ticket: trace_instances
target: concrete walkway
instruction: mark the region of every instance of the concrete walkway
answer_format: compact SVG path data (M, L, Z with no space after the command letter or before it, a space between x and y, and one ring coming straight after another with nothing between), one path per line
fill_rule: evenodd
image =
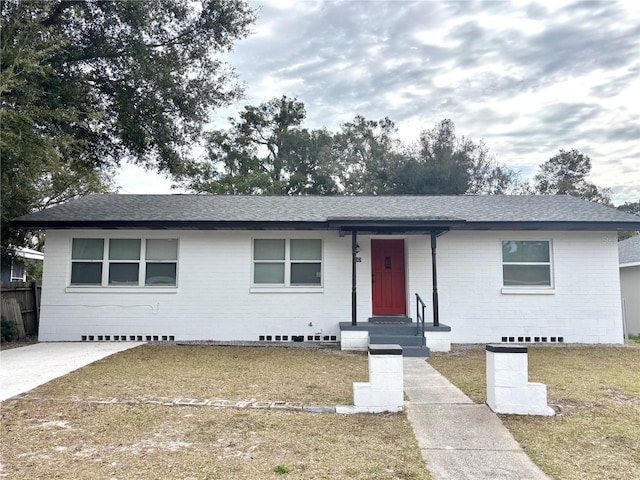
M91 363L121 351L127 350L143 344L143 342L46 342L0 351L0 402L27 391Z
M415 432L422 455L434 480L548 480L547 476L531 461L498 418L486 405L475 404L464 394L441 375L422 358L404 358L404 389L409 399L406 405L408 418Z

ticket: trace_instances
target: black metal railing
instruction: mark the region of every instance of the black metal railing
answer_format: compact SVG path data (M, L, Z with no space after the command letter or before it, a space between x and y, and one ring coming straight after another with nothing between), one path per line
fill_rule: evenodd
M424 346L426 342L424 334L425 332L425 310L426 306L424 302L418 293L416 293L416 310L417 328L416 335L421 336L421 344Z

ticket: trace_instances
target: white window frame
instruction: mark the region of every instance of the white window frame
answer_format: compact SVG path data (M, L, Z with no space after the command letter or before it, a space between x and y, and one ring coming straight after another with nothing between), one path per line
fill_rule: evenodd
M555 294L554 268L553 244L552 239L534 239L528 238L524 239L514 238L501 239L499 243L500 261L500 276L502 288L501 291L504 294ZM503 242L509 241L524 242L547 242L549 250L549 262L505 262L503 256ZM550 285L512 285L506 286L504 283L504 265L533 266L549 266L549 271Z
M101 263L102 267L102 276L100 284L75 284L71 283L71 268L69 269L68 280L68 285L65 291L71 292L92 291L124 291L133 293L138 292L160 291L164 290L171 291L176 291L179 283L179 272L180 240L178 237L165 238L135 236L119 237L105 237L93 236L87 237L75 236L70 239L70 267L74 262L72 252L73 239L103 239L103 256L101 260L74 260L77 262L90 262ZM174 285L146 285L146 267L147 263L159 263L159 261L151 261L147 262L146 255L146 240L177 240L177 245L176 260L164 263L176 263L176 281ZM111 260L109 257L109 245L112 240L127 240L130 239L140 240L140 260ZM109 284L109 271L111 263L138 263L138 282L134 285L125 285Z
M324 239L319 237L308 238L284 237L255 237L251 239L251 265L250 292L255 293L301 292L312 293L322 292L324 288ZM320 281L318 285L306 284L301 285L295 284L291 285L291 265L297 263L320 263ZM284 260L255 260L255 240L284 240L285 244L285 256ZM284 283L254 283L255 263L284 263ZM291 240L315 240L320 241L320 260L291 260Z

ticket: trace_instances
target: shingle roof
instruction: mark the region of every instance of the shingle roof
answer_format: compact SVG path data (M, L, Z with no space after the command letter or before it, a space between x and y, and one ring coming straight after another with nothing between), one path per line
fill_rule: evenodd
M14 226L25 228L55 228L88 227L106 224L113 226L144 225L159 229L161 225L206 228L205 224L216 224L218 228L224 228L224 224L276 223L281 224L327 224L338 221L341 225L358 222L365 223L388 222L420 224L447 224L456 228L493 228L514 223L538 227L543 225L562 224L569 228L584 229L640 229L640 219L632 215L569 196L504 196L498 195L476 196L238 196L212 195L114 195L92 195L41 211L14 219Z
M618 243L619 257L619 262L621 265L626 264L640 264L640 234L630 238L622 241Z

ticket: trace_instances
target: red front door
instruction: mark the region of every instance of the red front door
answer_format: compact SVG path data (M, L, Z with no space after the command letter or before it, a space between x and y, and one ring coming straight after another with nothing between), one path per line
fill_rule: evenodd
M371 244L372 282L372 315L406 315L405 269L404 240L378 240L372 239Z

